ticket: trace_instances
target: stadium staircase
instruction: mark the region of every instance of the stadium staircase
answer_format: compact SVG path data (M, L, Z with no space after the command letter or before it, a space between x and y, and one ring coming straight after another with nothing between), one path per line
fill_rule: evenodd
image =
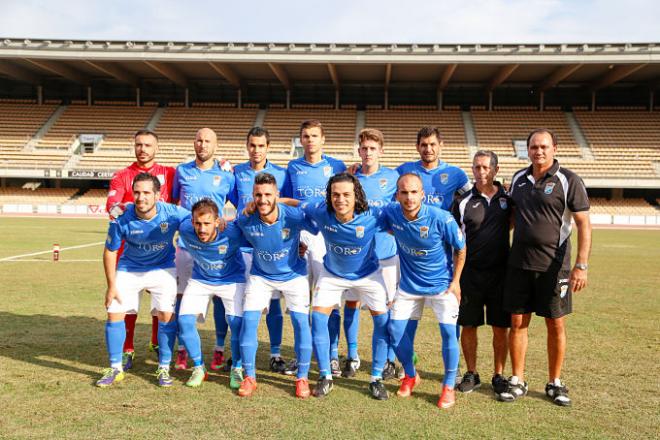
M260 109L257 113L254 122L253 126L256 127L263 127L264 121L266 117L267 110L263 109Z
M146 126L146 130L154 131L158 124L161 118L165 111L165 107L157 107Z
M361 130L365 128L366 124L366 115L365 111L357 111L356 114L356 123L355 136L356 142L357 144L357 139L359 134Z
M465 132L465 136L470 156L473 157L478 149L478 143L473 121L472 118L472 114L468 111L462 111L462 118Z
M35 147L44 136L57 121L60 117L67 109L67 105L60 105L51 115L48 119L39 129L34 135L26 144L23 150L25 152L29 152L34 151Z
M591 161L595 160L594 154L589 145L580 125L575 116L573 112L565 112L567 122L570 128L574 138L578 145L583 159Z

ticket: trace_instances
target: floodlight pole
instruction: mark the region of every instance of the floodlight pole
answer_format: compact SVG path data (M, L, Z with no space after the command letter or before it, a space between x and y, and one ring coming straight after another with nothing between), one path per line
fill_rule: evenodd
M87 86L87 105L90 106L92 105L92 88L91 86Z
M43 103L43 87L42 85L38 85L37 88L37 101L38 105L42 105Z
M140 99L141 101L140 94L141 94L140 87L136 87L136 106L139 107L140 107Z

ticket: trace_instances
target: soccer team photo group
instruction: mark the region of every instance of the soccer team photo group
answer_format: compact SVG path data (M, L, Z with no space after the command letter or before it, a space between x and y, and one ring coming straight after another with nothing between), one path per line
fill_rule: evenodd
M368 364L370 378L363 392L380 401L393 398L384 383L397 383L396 398L415 398L415 387L422 381L417 368L438 368L437 405L442 410L471 403L465 395L483 386L492 389L494 400L509 404L525 397L530 389L541 389L549 403L570 407L571 399L562 375L566 343L565 318L572 311L572 296L586 288L591 241L590 205L583 179L560 164L556 157L561 147L554 131L541 127L530 131L525 143L531 164L510 176L500 176L497 153L478 149L472 159L471 175L441 159L444 139L439 127L421 127L416 134L416 156L392 169L379 163L388 142L377 128L363 128L356 137L359 162L345 163L324 153L326 130L321 120L309 119L300 123L299 135L303 154L283 168L268 160L271 136L267 128L255 126L244 136L248 162L233 165L216 154L221 133L202 126L191 141L195 159L174 168L158 164L159 136L145 128L134 134L135 161L112 176L106 206L110 219L102 260L107 284L104 303L108 315L104 330L109 364L95 386L130 388L132 370L146 355L147 341L133 341L139 308L152 314L151 338L148 345L158 358L154 387L202 387L212 371L229 371L228 387L244 399L260 393L258 369L289 376L295 398L332 398L332 391ZM527 383L525 362L530 321L534 315L544 319L547 336L547 382ZM442 357L431 365L418 365L417 328L426 307L438 323L431 341ZM492 358L477 360L477 329L485 324L492 329ZM371 315L371 347L358 345L361 309ZM203 348L197 325L213 319L216 345ZM280 349L284 332L292 331L295 356L285 360ZM270 347L259 347L258 328L265 321ZM172 368L191 372L182 385L171 373ZM269 364L258 364L257 351L269 350ZM571 252L571 230L576 229L577 248ZM338 350L343 333L346 352Z

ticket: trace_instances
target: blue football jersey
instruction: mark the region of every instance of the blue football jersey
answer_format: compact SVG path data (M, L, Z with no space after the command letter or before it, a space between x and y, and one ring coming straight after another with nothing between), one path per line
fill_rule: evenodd
M184 243L187 251L191 254L193 261L192 279L211 285L219 285L245 282L245 265L239 248L243 245L247 245L239 228L234 222L229 223L223 232L218 231L216 238L211 242L205 243L198 239L191 221L184 221L179 230L179 236Z
M363 175L359 169L355 176L359 179L367 198L370 207L382 208L394 200L397 188L396 183L399 175L396 171L386 167L380 166L377 172L370 175ZM378 232L375 237L375 249L377 257L381 260L389 258L396 254L396 244L393 236L386 232Z
M425 196L425 204L438 206L445 210L449 211L453 200L454 192L462 193L471 189L471 185L466 173L462 169L444 162L440 161L437 167L431 170L424 168L421 161L407 162L399 166L396 170L400 175L407 173L411 173L418 174L422 179Z
M234 174L236 178L236 183L238 203L237 209L239 216L247 203L253 200L253 189L255 176L261 173L268 173L274 176L276 180L278 190L282 193L287 181L288 177L286 169L277 165L267 161L264 169L259 171L252 170L249 161L238 165L234 169Z
M227 200L236 206L237 202L236 183L234 173L222 170L218 161L214 161L213 167L207 170L202 170L197 167L195 161L179 165L176 170L173 188L173 200L179 200L180 206L190 210L195 203L204 198L212 199L218 206L221 213Z
M314 198L325 197L327 183L330 177L346 170L346 167L342 161L333 158L329 156L323 155L321 161L315 164L308 163L304 157L300 157L289 162L287 169L288 181L281 196L292 198L303 201Z
M432 295L440 293L447 289L453 277L453 261L448 256L447 248L451 247L459 250L464 248L465 242L463 234L450 213L436 206L422 205L417 219L410 221L405 218L399 204L393 204L383 209L385 218L395 237L399 254L401 275L399 285L401 289L410 294L427 295Z
M308 230L316 233L317 231L305 216L301 209L290 207L280 203L278 207L278 220L273 224L267 224L261 220L258 213L237 218L237 222L246 240L253 246L253 260L250 274L259 276L274 281L287 281L307 274L306 262L299 254L300 230Z
M121 247L122 239L125 243L123 252L119 259L117 270L133 272L143 272L158 269L174 268L175 248L173 244L173 238L181 223L185 221L190 221L190 212L178 206L162 202L156 202L157 214L150 220L142 220L135 214L135 204L127 205L126 210L121 216L110 222L105 247L112 251L116 251Z
M350 280L356 280L369 275L377 270L379 266L378 259L376 255L374 238L377 232L385 230L382 217L378 209L372 208L368 211L355 215L353 219L345 223L339 222L334 213L328 212L326 202L314 202L302 204L302 208L305 213L318 227L324 238L326 253L323 259L324 268L335 276Z

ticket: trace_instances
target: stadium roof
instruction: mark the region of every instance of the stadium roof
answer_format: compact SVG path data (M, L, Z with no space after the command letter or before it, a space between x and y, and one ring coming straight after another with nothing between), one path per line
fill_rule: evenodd
M137 41L37 40L33 39L0 38L0 77L39 85L47 78L61 78L80 84L87 84L96 79L109 78L138 87L140 79L165 79L182 87L199 80L222 80L237 88L247 83L265 81L279 82L288 91L297 81L333 84L338 90L344 82L379 82L387 86L393 82L419 82L436 83L439 91L451 85L479 85L490 91L501 85L519 84L543 91L562 84L578 85L596 90L621 82L647 86L652 89L660 87L660 43L559 44L376 44L262 43Z

